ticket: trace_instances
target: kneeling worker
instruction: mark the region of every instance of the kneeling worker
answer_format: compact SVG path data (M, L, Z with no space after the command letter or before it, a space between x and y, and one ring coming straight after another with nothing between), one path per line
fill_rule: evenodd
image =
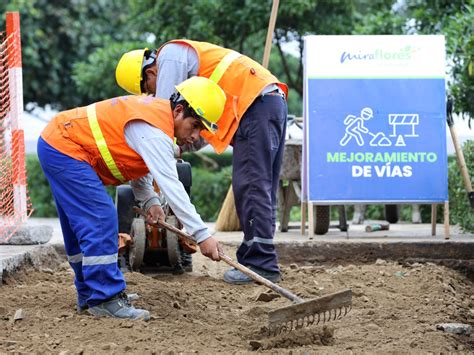
M74 271L79 310L87 309L92 315L146 320L150 318L149 311L132 307L124 291L127 285L117 264L118 242L118 217L113 201L106 191L104 185L118 185L130 180L136 198L141 202L150 223L164 219L164 213L156 201L156 197L149 174L156 180L173 211L189 233L195 236L202 254L214 260L219 260L217 241L209 234L208 229L191 203L188 195L178 178L173 148L174 137L178 144L191 144L197 140L203 128L213 132L217 129L215 123L222 114L225 103L225 94L219 86L210 80L202 77L193 77L176 86L177 92L168 100L145 96L124 96L61 112L47 125L38 141L38 154L41 166L50 184L61 225L68 260Z

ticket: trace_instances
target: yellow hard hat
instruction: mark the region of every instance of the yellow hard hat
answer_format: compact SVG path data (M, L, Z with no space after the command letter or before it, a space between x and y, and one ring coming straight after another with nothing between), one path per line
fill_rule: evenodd
M129 93L138 95L142 94L140 85L142 78L142 66L144 55L148 48L144 48L146 49L133 50L123 54L116 68L116 80L119 86Z
M218 127L216 123L222 115L226 101L226 96L223 90L213 81L204 77L194 76L175 86L176 89L182 97L186 100L189 105L200 117L203 124L210 132L215 133Z

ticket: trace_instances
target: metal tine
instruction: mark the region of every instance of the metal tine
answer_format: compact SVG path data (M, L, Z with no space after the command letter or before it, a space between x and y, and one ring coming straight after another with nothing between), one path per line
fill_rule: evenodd
M301 321L301 327L305 327L307 323L307 319L306 316L302 318Z

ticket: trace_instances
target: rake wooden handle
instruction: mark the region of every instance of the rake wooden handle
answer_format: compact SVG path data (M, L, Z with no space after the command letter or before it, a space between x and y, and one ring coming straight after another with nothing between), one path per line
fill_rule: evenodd
M231 266L237 269L245 274L255 281L262 284L267 287L278 293L284 297L288 299L297 304L305 302L304 300L287 290L266 279L245 266L235 261L231 258L221 251L219 251L219 255L222 260Z
M288 299L297 304L305 302L304 300L296 295L287 290L264 278L250 269L234 260L219 249L219 255L221 259L229 265L237 269L255 281L262 284L267 287L278 293L284 297ZM196 240L192 236L177 228L163 221L158 221L156 225L163 227L184 238L193 244L197 245ZM133 210L137 213L143 216L147 216L139 207L134 207Z
M223 252L224 251L219 250L219 255L221 259L229 265L237 269L255 281L262 284L278 293L284 297L296 303L303 303L304 300L287 290L266 279L245 266L235 261L230 257ZM188 234L165 222L158 222L158 224L163 227L187 239L187 240L195 242L194 238Z

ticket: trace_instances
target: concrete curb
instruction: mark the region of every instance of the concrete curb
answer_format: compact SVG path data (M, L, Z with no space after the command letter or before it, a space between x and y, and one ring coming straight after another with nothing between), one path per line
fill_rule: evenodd
M8 241L0 243L0 245L30 245L45 244L51 240L53 233L53 227L46 225L31 225L27 223L26 224L19 226Z
M408 258L443 259L449 259L472 260L474 257L474 242L425 242L419 241L415 242L411 241L403 242L335 242L314 242L292 243L276 243L276 247L282 262L320 262L337 261L341 260L355 262L374 262L377 258L393 260L404 260Z
M2 245L0 248L0 287L5 278L12 275L25 267L32 267L37 268L44 267L53 268L62 262L62 261L52 245L30 246L10 246Z
M404 263L424 262L430 262L451 268L466 274L470 279L474 279L474 241L420 241L372 242L366 241L360 242L339 240L331 242L323 241L299 242L276 242L275 246L281 263L286 264L296 263L301 265L310 264L338 263L351 264L372 263L379 259ZM236 248L241 244L234 241L221 241L221 244Z

